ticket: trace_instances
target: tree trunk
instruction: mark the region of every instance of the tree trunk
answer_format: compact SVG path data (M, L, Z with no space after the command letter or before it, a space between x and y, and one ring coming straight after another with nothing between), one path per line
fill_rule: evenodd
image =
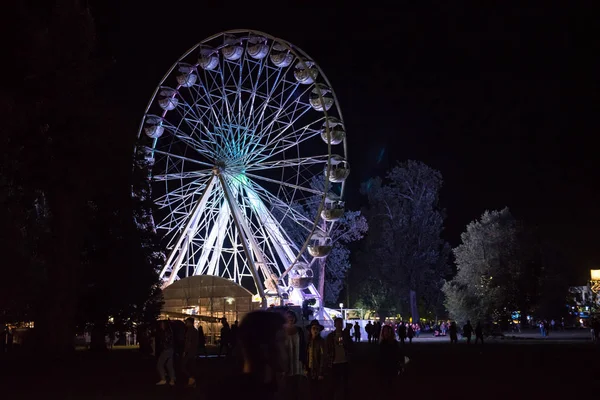
M318 262L319 273L318 290L319 294L321 297L321 301L324 302L324 294L325 272L325 266L326 262L325 259L319 259Z
M74 350L75 326L75 318L77 306L77 286L79 261L78 257L80 248L78 240L70 240L80 236L76 227L76 207L73 203L72 195L57 189L58 193L51 195L50 208L53 214L51 228L54 234L54 238L46 249L48 256L47 272L48 278L44 292L40 302L38 316L35 322L35 328L38 340L38 350L47 354L61 355Z
M105 336L106 338L106 320L100 321L95 322L92 330L91 334L90 351L97 351L101 352L107 350Z
M417 301L416 291L411 289L409 294L410 296L410 304L412 320L413 323L416 323L420 321L419 315Z

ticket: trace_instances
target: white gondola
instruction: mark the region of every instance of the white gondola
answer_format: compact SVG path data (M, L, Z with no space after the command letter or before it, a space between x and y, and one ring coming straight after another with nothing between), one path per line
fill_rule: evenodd
M320 84L315 84L315 87L310 94L309 101L313 109L320 112L324 111L328 111L334 103L334 100L331 91L327 86Z
M243 53L243 48L240 44L240 40L235 37L236 36L230 35L225 35L225 47L223 47L222 52L224 58L230 61L237 61L242 57Z
M269 47L265 38L259 36L255 36L248 39L248 44L247 51L250 56L255 59L260 60L266 57L269 52Z
M350 170L349 163L342 157L338 155L332 155L330 160L331 166L329 170L328 178L330 182L336 183L340 183L345 181L350 174ZM327 175L327 168L325 168L325 172Z
M313 272L311 268L306 264L298 261L292 269L289 274L289 282L292 287L296 289L306 289L312 284L313 280Z
M288 67L294 59L294 57L285 46L280 43L275 43L272 48L270 58L271 62L276 66L282 68Z
M163 120L161 117L153 115L148 115L146 119L145 124L144 131L147 136L152 139L158 139L163 135L164 131L164 127L162 126Z
M340 200L339 196L332 193L329 193L326 197L323 209L321 213L321 218L328 222L333 222L338 220L343 217L345 211L344 206L344 202Z
M170 111L176 108L179 102L175 96L177 92L173 89L167 88L163 88L160 92L158 101L159 105L163 110Z
M213 70L217 67L219 63L219 59L216 52L213 48L206 46L200 46L200 56L198 60L198 63L201 68L205 70Z
M307 249L310 255L315 258L323 258L328 256L331 251L332 247L332 243L331 238L326 235L322 233L313 234L307 247Z
M324 123L321 134L322 140L328 144L330 140L332 145L337 145L343 142L345 138L346 133L343 125L337 118L333 117L328 117Z
M294 76L297 81L302 84L310 84L314 83L318 75L318 71L313 61L301 60L296 64L294 72Z
M195 72L195 67L191 65L187 64L180 64L179 70L178 68L179 73L176 77L177 81L180 86L188 88L192 86L196 83L198 77Z

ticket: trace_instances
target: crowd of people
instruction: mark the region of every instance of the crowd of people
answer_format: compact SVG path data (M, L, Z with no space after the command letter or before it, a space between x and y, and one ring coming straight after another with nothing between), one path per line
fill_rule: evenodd
M354 326L346 323L340 318L334 319L334 330L324 335L324 326L315 319L306 326L299 325L298 316L289 310L282 313L276 312L256 311L247 315L239 326L231 327L223 318L219 355L240 355L241 376L231 377L237 383L235 388L243 398L250 399L256 398L269 399L277 395L287 399L331 398L348 399L349 370L355 348ZM195 328L193 317L185 320L185 328L182 344L178 346L178 329L173 327L170 321L161 321L156 334L158 359L157 366L159 377L158 386L175 385L177 377L174 360L179 359L181 374L189 387L196 387L195 359L199 351L205 351L205 346L202 342L202 333ZM375 323L369 337L372 343L379 343L381 375L387 386L403 369L404 357L400 343L396 339L396 334L392 326Z
M239 326L236 320L231 327L226 319L222 320L221 339L217 356L233 356L240 361L239 376L226 378L237 383L232 389L247 399L269 399L273 398L298 399L347 399L351 364L354 356L356 343L361 341L359 323L346 323L340 318L334 319L334 330L324 335L324 327L317 319L304 326L293 310L279 312L257 311L247 314ZM158 359L157 367L160 380L157 385L175 385L176 377L174 362L178 353L181 373L188 387L195 387L197 375L195 368L197 355L206 353L206 343L201 327L195 328L193 317L185 320L185 331L174 329L169 321L161 321L156 334ZM368 343L377 345L379 376L382 390L392 390L404 372L408 359L404 353L413 339L421 333L421 325L400 321L395 323L369 322L364 327ZM478 321L474 327L468 320L460 329L454 321L444 322L428 329L435 336L449 336L450 343L457 343L459 335L468 343L484 344L484 328ZM182 340L177 340L177 335L182 336ZM231 390L228 394L235 397Z

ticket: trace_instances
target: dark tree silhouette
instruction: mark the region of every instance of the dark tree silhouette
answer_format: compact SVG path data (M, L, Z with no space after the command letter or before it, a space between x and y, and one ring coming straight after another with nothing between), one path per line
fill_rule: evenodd
M371 230L364 244L361 260L365 275L362 290L362 299L365 304L372 307L384 307L388 313L391 308L402 311L403 305L407 304L414 321L419 319L418 305L423 302L423 295L435 296L440 287L440 282L447 272L445 241L440 237L443 227L444 215L438 204L439 191L442 185L442 178L439 172L420 162L408 161L392 168L383 183L379 178L370 180L363 188L363 193L368 197L369 205L365 212L369 225L376 228ZM396 300L394 304L388 304L390 294ZM431 296L426 303L432 304L436 301ZM387 295L385 299L380 299L382 293Z

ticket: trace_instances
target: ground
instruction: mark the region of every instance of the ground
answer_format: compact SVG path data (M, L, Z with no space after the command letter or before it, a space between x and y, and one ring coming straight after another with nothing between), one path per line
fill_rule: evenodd
M423 337L406 346L406 353L412 359L402 383L402 391L407 395L425 399L468 398L490 398L515 399L544 396L548 398L569 395L581 395L600 396L600 349L589 342L585 332L557 333L544 340L533 332L515 337L488 341L484 346L467 345L463 342L451 346L446 338L434 339ZM10 399L50 398L56 399L202 399L206 385L214 385L233 368L230 362L212 357L198 359L200 375L198 387L194 390L178 387L155 387L156 377L154 359L142 356L136 348L117 348L101 355L79 350L70 360L52 363L40 359L24 357L3 357L0 365L2 394L11 395L3 398ZM376 360L376 346L364 342L359 345L353 368L351 399L365 400L377 391L377 377L373 365Z

